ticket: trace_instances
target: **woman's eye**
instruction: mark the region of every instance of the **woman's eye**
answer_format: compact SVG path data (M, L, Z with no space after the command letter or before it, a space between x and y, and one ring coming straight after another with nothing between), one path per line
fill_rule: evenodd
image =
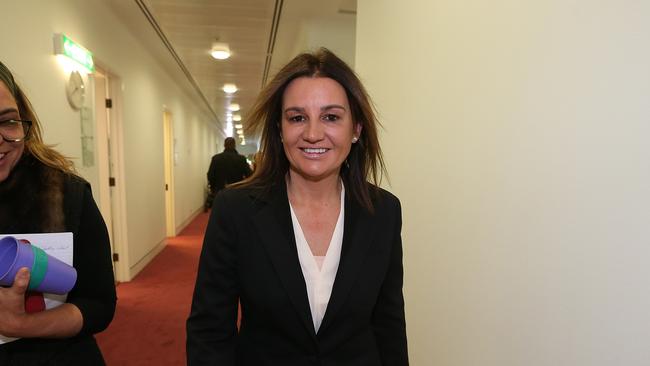
M292 116L288 118L289 121L294 122L300 122L305 120L305 117L301 115L295 115L297 116Z
M323 119L327 121L336 121L340 119L341 118L337 115L333 114L327 114L323 116Z

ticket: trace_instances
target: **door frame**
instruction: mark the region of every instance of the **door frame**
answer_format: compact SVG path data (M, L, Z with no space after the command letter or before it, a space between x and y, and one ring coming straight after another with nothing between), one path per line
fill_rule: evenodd
M163 108L163 143L164 165L165 202L166 234L167 237L171 237L176 235L175 215L174 178L174 167L175 163L174 148L173 119L172 113L167 108Z
M118 260L112 262L116 281L130 281L130 276L126 220L126 202L123 146L121 82L119 78L110 72L108 68L96 63L95 88L95 118L98 171L100 210L106 222L110 240L112 255L117 255ZM112 104L109 109L103 99L110 99ZM108 183L111 178L115 182L113 186ZM98 78L104 78L103 82L98 82Z

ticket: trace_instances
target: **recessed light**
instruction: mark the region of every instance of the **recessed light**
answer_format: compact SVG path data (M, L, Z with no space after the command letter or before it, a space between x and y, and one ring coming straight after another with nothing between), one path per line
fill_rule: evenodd
M212 45L211 53L212 57L219 60L223 60L228 59L231 55L231 53L228 45L224 43L216 42Z
M223 88L222 89L224 92L230 94L234 93L239 90L235 84L227 83L229 84L224 84Z
M243 125L241 124L235 124L235 128L240 129L244 128L243 127Z
M236 122L241 121L241 115L237 114L235 115L233 115L233 121L235 121Z
M235 103L231 103L233 104L230 104L229 109L231 111L239 111L240 109L240 108L239 104Z

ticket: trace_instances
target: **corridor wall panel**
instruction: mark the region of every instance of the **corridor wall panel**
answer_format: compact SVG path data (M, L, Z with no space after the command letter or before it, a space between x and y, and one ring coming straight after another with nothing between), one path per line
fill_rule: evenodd
M647 365L650 358L650 265L650 171L648 162L650 127L650 47L650 2L627 0L515 1L359 0L357 17L356 68L375 101L385 128L381 136L392 185L387 186L402 199L407 324L412 364L455 366L570 366Z

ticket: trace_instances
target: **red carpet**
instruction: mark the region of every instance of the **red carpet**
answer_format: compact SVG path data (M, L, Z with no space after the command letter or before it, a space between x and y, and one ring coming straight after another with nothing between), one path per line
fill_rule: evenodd
M163 365L185 365L185 322L189 313L202 241L209 213L200 213L178 236L168 239L167 245L153 261L130 282L117 284L118 303L114 319L108 329L96 336L97 340L108 365L140 366Z

